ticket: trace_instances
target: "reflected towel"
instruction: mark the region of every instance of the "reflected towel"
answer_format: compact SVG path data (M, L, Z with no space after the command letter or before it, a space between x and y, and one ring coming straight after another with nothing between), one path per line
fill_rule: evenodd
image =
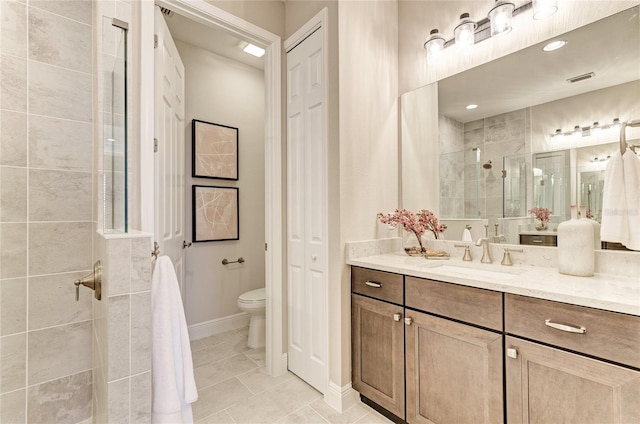
M169 257L163 255L157 259L152 279L152 335L153 341L152 364L152 423L156 424L167 423L193 423L193 418L191 405L198 397L193 371L193 366L188 333L178 282L173 265Z
M472 236L470 231L467 227L463 230L462 241L468 242L472 242Z
M628 148L623 156L618 150L610 158L606 167L603 198L603 207L601 231L601 241L619 242L630 249L640 250L640 196L640 159Z

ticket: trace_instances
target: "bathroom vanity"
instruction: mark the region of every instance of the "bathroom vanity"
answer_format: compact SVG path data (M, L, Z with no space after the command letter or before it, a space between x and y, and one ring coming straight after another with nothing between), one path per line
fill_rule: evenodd
M640 286L635 278L598 275L588 278L559 275L555 269L539 267L505 267L457 261L434 261L408 257L401 252L347 260L352 272L352 384L365 402L399 422L420 423L519 423L542 422L593 423L623 423L640 422Z

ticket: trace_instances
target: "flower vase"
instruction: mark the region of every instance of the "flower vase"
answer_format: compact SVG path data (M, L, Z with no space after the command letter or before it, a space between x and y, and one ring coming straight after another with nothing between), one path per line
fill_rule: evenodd
M558 224L557 239L558 267L559 272L563 274L578 276L593 276L594 272L594 228L590 222L586 219L578 219L577 214L577 206L571 205L571 219Z
M548 228L547 223L543 221L542 222L540 219L539 224L535 225L535 229L538 231L546 231Z

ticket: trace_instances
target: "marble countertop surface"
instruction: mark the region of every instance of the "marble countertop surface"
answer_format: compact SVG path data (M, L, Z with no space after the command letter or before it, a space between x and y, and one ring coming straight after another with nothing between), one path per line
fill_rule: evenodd
M402 252L396 252L348 259L346 264L377 270L452 283L479 288L533 297L640 316L640 282L637 278L603 274L596 274L592 277L579 277L560 274L556 268L519 265L511 267L503 266L499 263L485 264L478 262L465 262L458 259L442 260L428 260L422 257L411 257Z
M532 235L557 236L557 231L550 230L545 231L529 230L523 230L518 233L521 234L528 235Z

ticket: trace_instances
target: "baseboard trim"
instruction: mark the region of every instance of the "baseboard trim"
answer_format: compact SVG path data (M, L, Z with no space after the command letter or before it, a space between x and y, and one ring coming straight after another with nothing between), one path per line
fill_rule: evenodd
M341 387L330 381L328 385L327 390L324 396L324 401L335 410L341 413L345 411L359 402L359 393L353 389L351 383Z
M237 314L219 318L212 320L194 324L188 327L189 336L192 341L229 331L246 327L249 325L250 317L248 313L242 312Z

